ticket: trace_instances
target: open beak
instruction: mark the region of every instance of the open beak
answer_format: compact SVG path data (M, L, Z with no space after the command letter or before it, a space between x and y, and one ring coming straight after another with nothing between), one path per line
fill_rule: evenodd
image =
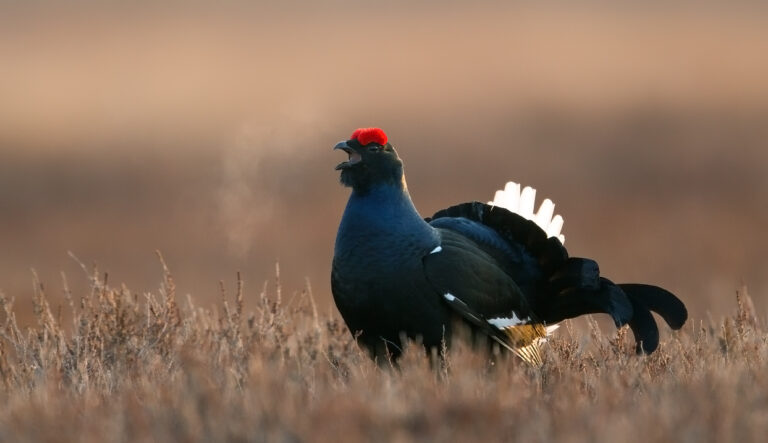
M362 159L360 154L354 150L348 145L347 141L343 141L334 146L334 151L339 149L345 151L349 157L348 161L338 164L335 168L335 170L340 170L348 168L361 161Z

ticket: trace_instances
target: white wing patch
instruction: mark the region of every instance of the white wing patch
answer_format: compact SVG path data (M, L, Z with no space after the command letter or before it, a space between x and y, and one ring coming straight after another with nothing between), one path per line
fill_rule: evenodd
M563 225L563 218L559 215L554 215L555 204L549 199L545 199L540 206L538 212L534 213L536 191L534 188L527 186L521 190L521 185L514 182L508 182L503 190L496 191L493 201L488 202L488 204L501 207L518 214L527 219L533 221L546 232L549 237L557 237L564 245L564 237L561 233Z
M433 254L438 253L442 251L442 247L439 245L431 251L430 254Z
M517 326L523 324L527 324L531 320L530 316L524 319L520 319L514 311L512 313L512 317L501 317L488 319L487 322L500 329L504 329L510 327Z
M535 366L541 366L542 360L539 348L558 327L558 325L545 326L540 324L529 324L532 320L530 316L523 319L519 318L516 312L512 311L512 317L500 317L485 319L479 317L469 310L465 303L451 293L444 293L443 297L467 319L480 326L484 320L504 333L500 337L493 333L487 335L497 343L512 352L526 362Z

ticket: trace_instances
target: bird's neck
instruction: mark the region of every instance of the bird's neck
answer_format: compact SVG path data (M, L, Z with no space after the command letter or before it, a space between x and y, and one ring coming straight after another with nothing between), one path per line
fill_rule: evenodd
M370 188L364 193L353 190L343 215L336 242L336 249L343 248L358 247L364 244L377 244L397 249L398 242L409 243L409 248L426 249L434 248L439 240L436 230L426 223L418 213L405 187L388 184L381 184Z

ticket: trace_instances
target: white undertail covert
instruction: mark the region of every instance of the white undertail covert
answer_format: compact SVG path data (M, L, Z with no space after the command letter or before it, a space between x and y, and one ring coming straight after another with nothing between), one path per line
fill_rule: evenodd
M496 191L493 200L487 204L504 208L534 222L545 231L549 237L557 237L563 245L565 237L561 233L564 220L560 215L554 215L555 204L549 199L544 199L537 212L534 213L536 193L534 188L527 186L521 189L521 185L511 181L506 183L504 189Z

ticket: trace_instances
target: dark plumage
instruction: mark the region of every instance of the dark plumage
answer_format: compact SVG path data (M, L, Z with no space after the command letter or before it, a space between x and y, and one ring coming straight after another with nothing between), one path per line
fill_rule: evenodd
M636 284L615 284L600 276L597 263L589 259L570 257L557 235L550 236L534 222L501 207L475 202L461 204L438 212L425 220L417 212L408 193L401 160L381 129L357 129L350 139L335 146L349 155L349 160L338 165L343 185L353 188L337 234L331 280L335 302L350 330L373 357L399 356L402 338L420 339L428 349L450 340L454 327L461 324L514 352L530 363L539 363L538 344L546 336L547 328L565 319L591 313L608 313L618 327L628 323L635 336L638 352L653 352L659 343L658 328L650 312L655 311L674 329L680 329L687 319L687 311L683 303L671 293L655 286Z

